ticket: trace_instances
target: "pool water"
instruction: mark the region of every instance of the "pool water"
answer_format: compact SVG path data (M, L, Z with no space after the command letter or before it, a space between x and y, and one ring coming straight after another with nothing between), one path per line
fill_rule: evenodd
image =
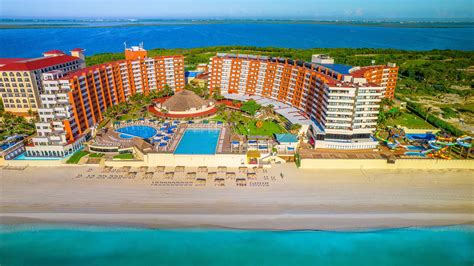
M77 151L71 153L64 157L28 157L26 156L26 152L25 152L12 159L15 160L60 160L71 157L74 154L82 150L83 149L82 145Z
M429 141L430 140L434 140L436 137L436 135L429 133L425 133L427 134L406 134L406 137L411 140L425 140Z
M409 145L405 147L409 150L415 151L419 150L423 150L423 148L418 146Z
M13 159L14 160L61 160L65 158L63 157L28 157L26 156L26 152L23 153Z
M215 154L218 140L220 132L220 129L187 129L184 134L177 147L174 154Z
M123 133L119 136L124 139L130 139L134 137L139 137L143 139L147 139L152 137L157 134L157 130L152 127L148 126L139 125L137 126L128 126L117 129L116 132L121 133Z
M405 155L414 156L418 156L425 157L425 155L423 153L419 152L405 152Z

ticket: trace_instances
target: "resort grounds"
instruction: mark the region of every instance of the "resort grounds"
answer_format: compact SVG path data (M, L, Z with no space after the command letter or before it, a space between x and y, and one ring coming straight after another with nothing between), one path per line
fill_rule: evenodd
M361 230L367 228L450 225L474 222L474 187L473 170L413 170L362 169L346 170L299 169L293 164L282 164L267 168L247 168L147 167L115 168L92 166L79 166L6 168L0 170L0 223L49 223L53 222L158 227L212 227L266 229L279 230L292 229Z

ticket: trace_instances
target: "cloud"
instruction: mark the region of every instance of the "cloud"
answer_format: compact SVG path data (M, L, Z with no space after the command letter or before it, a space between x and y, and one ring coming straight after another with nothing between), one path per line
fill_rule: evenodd
M353 9L345 9L344 11L344 15L347 16L363 16L364 14L364 9L360 7Z

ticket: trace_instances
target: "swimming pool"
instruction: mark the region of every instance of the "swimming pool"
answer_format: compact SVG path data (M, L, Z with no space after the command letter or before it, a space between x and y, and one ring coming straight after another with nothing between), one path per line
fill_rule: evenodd
M77 152L81 151L83 149L82 145L81 148L76 151L71 153L64 157L41 157L43 156L28 157L26 156L26 152L25 152L12 159L15 160L60 160L71 157L71 156Z
M147 139L152 137L157 134L157 130L152 127L148 126L140 125L136 125L138 126L128 126L117 129L116 132L121 133L123 133L119 136L124 139L130 139L134 137L139 137L143 139Z
M403 154L410 156L416 156L425 157L425 155L423 153L419 152L406 152Z
M418 146L408 145L406 146L405 146L408 150L415 151L423 150L423 148Z
M174 153L177 154L215 154L218 140L220 132L220 129L187 129L184 134L179 143Z
M424 134L406 134L406 137L411 140L425 140L429 141L430 140L434 140L436 137L437 136L431 133L426 133Z
M61 160L65 158L63 157L28 157L26 156L26 152L23 153L13 159L14 160Z

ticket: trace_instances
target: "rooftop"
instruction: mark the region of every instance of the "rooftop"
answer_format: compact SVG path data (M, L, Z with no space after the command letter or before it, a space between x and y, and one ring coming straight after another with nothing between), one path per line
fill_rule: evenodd
M325 67L333 70L339 73L344 75L348 75L350 74L349 70L354 67L342 64L320 64Z
M174 95L162 103L162 107L170 111L187 111L193 108L197 110L202 109L203 106L207 106L210 102L210 100L205 100L200 97L195 93L191 91L187 90L183 90L174 94Z
M203 72L199 71L189 71L185 72L185 77L190 77L194 78L201 74Z
M19 61L22 61L27 59L25 58L0 58L0 66L12 63Z
M41 69L49 67L55 65L71 62L78 60L80 60L79 58L67 55L63 55L48 57L42 57L29 59L25 59L6 64L4 66L0 67L0 71L29 71Z
M49 54L65 54L63 51L59 50L51 50L47 51L43 53L44 55Z

